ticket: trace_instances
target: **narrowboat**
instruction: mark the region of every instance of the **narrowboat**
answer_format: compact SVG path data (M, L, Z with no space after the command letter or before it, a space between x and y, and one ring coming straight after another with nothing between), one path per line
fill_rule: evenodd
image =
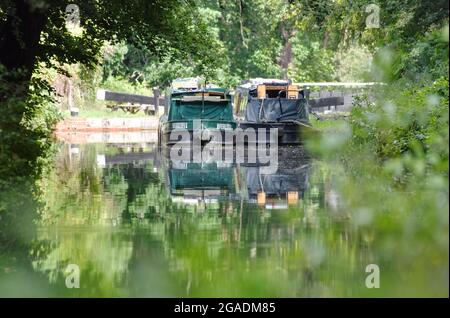
M234 163L227 163L212 161L208 159L202 158L201 162L193 162L189 160L172 159L167 153L160 151L156 156L155 165L160 171L161 176L166 189L166 193L172 202L197 205L200 204L217 202L224 199L228 200L234 196L236 188L234 178L236 176Z
M198 142L204 145L210 142L223 143L221 144L233 143L233 137L229 138L225 135L229 132L231 137L237 125L233 115L231 96L228 90L210 85L204 85L201 88L196 78L191 79L178 79L173 82L170 91L166 96L169 96L164 107L164 114L159 120L158 138L161 145L171 146L177 143L191 143Z
M239 166L240 172L239 176L243 179L237 183L241 185L239 191L249 203L257 203L257 205L266 209L282 210L296 205L303 199L309 185L310 164L311 160L302 153L297 152L298 148L288 147L282 147L278 149L278 162L276 171L266 169L268 164L257 161L255 164L245 163Z
M309 121L308 101L305 97L305 92L296 85L292 85L290 81L286 80L255 78L246 81L235 89L233 102L234 110L238 119L238 127L244 130L251 128L257 132L262 130L266 132L265 142L270 141L270 129L275 128L278 132L278 145L289 145L302 144L305 132L314 130ZM262 139L257 133L257 142Z

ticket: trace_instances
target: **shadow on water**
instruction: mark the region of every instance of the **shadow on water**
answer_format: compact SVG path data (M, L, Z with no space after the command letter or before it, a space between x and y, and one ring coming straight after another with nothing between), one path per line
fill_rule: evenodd
M277 297L378 296L365 286L365 267L375 256L371 229L352 226L333 180L333 169L325 163L308 158L300 148L283 148L279 150L277 171L269 171L260 163L227 163L212 161L193 163L172 160L159 152L153 141L141 140L137 143L123 140L115 143L61 143L52 169L38 182L40 192L12 189L2 192L2 209L11 210L1 219L0 294L8 296L27 295L74 297L79 296L136 296L149 297L172 296L228 296ZM71 263L80 268L80 288L66 288L67 267ZM42 205L38 205L32 198L37 196ZM24 195L17 201L17 193Z

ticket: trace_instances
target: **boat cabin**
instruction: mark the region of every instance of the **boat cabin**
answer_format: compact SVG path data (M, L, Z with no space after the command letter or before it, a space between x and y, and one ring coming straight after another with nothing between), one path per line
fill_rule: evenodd
M256 78L248 80L236 88L234 96L234 110L236 115L239 119L239 127L243 129L250 128L256 129L265 128L268 130L272 128L278 129L279 144L298 144L302 143L301 130L311 127L309 123L309 115L307 99L305 97L305 93L296 85L292 85L290 81L286 80Z
M191 140L194 129L194 120L201 124L197 129L213 131L218 131L222 134L228 130L233 130L237 127L233 116L232 103L230 94L226 89L215 87L211 85L206 85L202 88L196 87L190 81L186 81L187 85L182 87L178 84L172 87L167 104L165 108L165 113L160 120L160 137L164 143L173 143L170 139L170 135L173 130L186 129L191 135Z

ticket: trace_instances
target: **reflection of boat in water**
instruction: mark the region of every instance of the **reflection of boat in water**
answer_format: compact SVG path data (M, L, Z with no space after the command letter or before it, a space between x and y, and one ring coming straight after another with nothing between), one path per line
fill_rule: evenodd
M200 163L171 160L167 157L160 158L160 159L167 191L170 195L172 200L184 203L215 202L219 200L223 200L230 199L235 191L234 181L235 173L235 167L230 164L222 164L219 162L202 162Z
M189 193L192 194L213 195L225 196L233 190L233 169L231 166L227 167L219 167L216 162L208 163L197 163L179 164L177 165L172 162L172 166L168 171L169 184L171 192L174 195L181 193L185 194Z
M306 190L308 178L308 170L309 166L305 164L293 170L291 169L282 169L273 174L265 174L263 167L258 166L244 167L248 197L250 202L256 202L268 209L286 208L292 204L297 204Z
M258 204L268 209L282 209L292 205L296 205L302 198L308 185L309 163L308 159L288 159L295 150L291 149L279 149L279 161L277 170L267 169L269 164L263 164L259 162L239 164L233 163L225 163L218 161L211 161L198 163L173 160L165 156L160 159L167 191L170 195L173 201L186 203L215 202L223 200L240 200Z
M308 177L310 168L309 159L305 158L298 159L294 157L289 159L295 149L289 148L287 149L279 148L278 168L276 172L266 169L266 165L258 164L240 166L241 176L245 176L245 182L246 190L241 192L246 193L248 201L257 203L267 209L284 209L291 205L296 205L303 196L308 186Z

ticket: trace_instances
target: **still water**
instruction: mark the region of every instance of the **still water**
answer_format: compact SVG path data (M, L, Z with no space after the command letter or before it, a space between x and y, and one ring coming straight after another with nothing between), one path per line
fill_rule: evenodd
M0 292L1 296L118 297L356 297L396 296L407 295L411 285L399 280L395 259L383 263L381 271L381 288L367 288L366 265L383 261L377 258L386 246L373 244L374 229L354 226L347 211L341 206L341 196L336 188L333 166L317 159L312 159L296 148L280 148L278 171L267 174L263 166L257 164L219 164L215 161L196 163L174 162L158 151L154 134L117 134L109 135L66 136L59 140L52 166L39 183L39 205L32 220L12 221L12 228L21 228L21 234L14 252L4 251L0 259L4 272L0 274ZM79 269L79 288L67 288L75 281L66 280L74 266ZM438 285L437 296L448 291L448 285ZM414 295L421 295L422 284L416 281ZM424 268L414 273L420 275Z

